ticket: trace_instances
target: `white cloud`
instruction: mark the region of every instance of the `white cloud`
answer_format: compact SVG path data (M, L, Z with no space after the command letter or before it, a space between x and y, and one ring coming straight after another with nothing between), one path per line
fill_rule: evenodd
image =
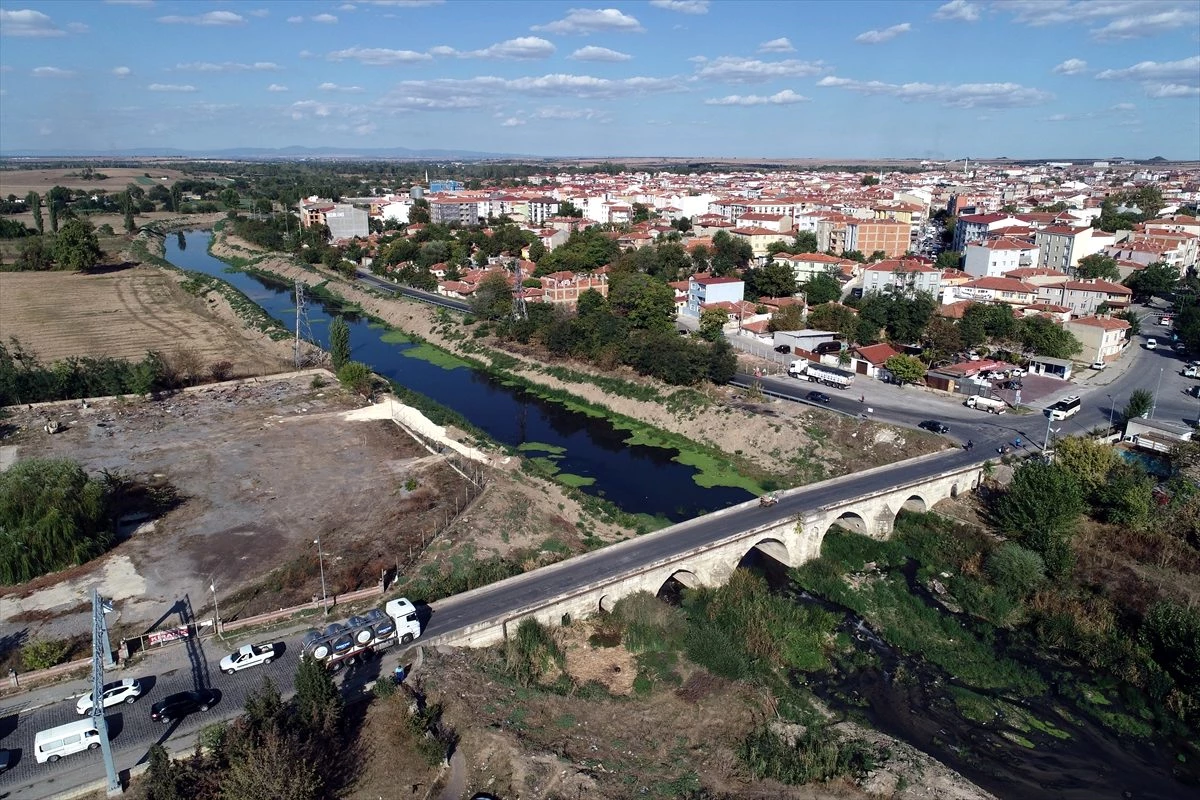
M311 21L322 24L335 24L338 22L338 18L334 15L326 13L322 13L311 17Z
M1190 9L1174 9L1155 14L1130 16L1117 19L1100 28L1093 31L1093 37L1104 40L1142 38L1184 27L1195 28L1200 22L1200 12L1194 7Z
M579 34L588 34L598 32L645 32L637 19L616 9L570 9L564 18L544 25L536 25L531 29L560 35Z
M337 10L347 12L352 12L357 8L354 4L350 3L343 3L337 7Z
M556 120L591 120L602 115L599 111L590 108L572 109L557 107L545 107L537 110L534 115L537 119Z
M117 66L112 71L113 75L119 78L124 78L132 75L132 70L126 66Z
M1076 75L1085 72L1087 68L1087 61L1075 58L1071 58L1059 64L1053 68L1053 73L1068 75Z
M999 10L1013 14L1015 22L1037 27L1059 24L1104 24L1090 29L1094 38L1105 40L1138 38L1181 28L1194 27L1200 24L1200 9L1194 0L1009 0L995 6Z
M166 24L183 24L203 26L225 26L240 25L245 23L245 18L236 13L228 11L211 11L200 15L192 16L169 15L157 18L158 22Z
M264 18L269 16L269 10L265 8L260 8L247 11L248 15L258 18Z
M1110 80L1159 81L1179 82L1190 85L1200 85L1200 55L1177 61L1167 62L1142 61L1128 68L1103 70L1096 75L1097 80Z
M808 62L791 59L773 62L766 62L754 59L735 57L720 57L711 61L703 61L698 68L696 77L700 79L740 83L763 82L776 79L807 77L826 71L827 67L821 62Z
M856 42L868 44L876 44L886 42L904 33L911 31L912 25L906 22L897 24L881 30L869 30L855 37Z
M50 66L36 67L31 71L32 77L43 78L66 78L73 77L76 73L73 71Z
M147 87L148 91L157 92L169 92L188 93L197 91L197 87L190 85L164 84L153 83Z
M360 93L366 90L356 85L344 86L331 82L323 82L316 88L320 91L329 92L354 93Z
M1136 105L1132 103L1126 103L1119 103L1111 107L1111 110L1121 112L1132 111L1136 109Z
M418 110L441 110L491 107L500 104L502 95L606 99L684 91L684 81L676 77L635 77L620 79L608 79L585 75L549 74L509 79L492 76L481 76L465 79L404 80L378 102L381 107L397 111Z
M937 20L975 22L980 18L980 10L978 5L971 3L966 0L951 0L938 8L932 16Z
M705 105L730 106L784 105L806 102L810 99L791 90L784 90L769 96L747 95L732 95L721 98L716 98L705 100Z
M0 35L19 37L50 37L65 36L66 32L58 28L49 16L33 9L9 10L0 9Z
M328 59L333 61L356 60L363 64L379 66L426 61L432 60L432 55L409 50L398 50L383 48L367 48L353 47L346 49L332 52L327 55Z
M591 46L587 46L577 50L568 57L572 59L583 61L612 62L620 62L632 60L632 56L624 53L603 47Z
M501 123L501 127L513 127L526 124L525 120L514 117L508 117Z
M831 76L827 76L818 82L817 86L841 88L872 96L892 96L907 100L924 101L937 101L947 106L957 108L1002 108L1031 106L1040 104L1054 98L1051 93L1013 83L932 84L924 83L891 84L878 81L861 81Z
M358 135L369 135L375 133L378 128L376 124L368 122L354 126L353 129L354 133Z
M267 88L267 92L278 93L287 92L289 91L288 87L279 84L271 83Z
M257 62L250 64L231 62L214 63L210 62L190 62L192 63L177 64L173 69L180 71L217 72L221 73L230 72L261 71L278 71L283 68L272 62Z
M304 20L303 16L289 16L286 21L292 24L298 24L303 22Z
M1153 98L1166 98L1195 97L1200 96L1200 87L1189 85L1174 83L1162 83L1160 84L1148 84L1146 87L1147 95Z
M67 29L70 33L81 34L89 32L89 26L83 23L72 22L67 24Z
M650 5L655 7L686 14L700 15L708 13L709 0L650 0Z
M530 60L550 57L555 51L555 46L547 40L539 37L517 37L480 50L468 51L460 51L448 46L438 46L430 49L430 55L463 58L484 58L508 60Z
M439 5L443 4L445 0L361 0L359 1L371 5L390 7L396 7L415 8Z
M779 38L764 42L758 48L758 53L780 53L795 52L795 48L787 37L781 37Z

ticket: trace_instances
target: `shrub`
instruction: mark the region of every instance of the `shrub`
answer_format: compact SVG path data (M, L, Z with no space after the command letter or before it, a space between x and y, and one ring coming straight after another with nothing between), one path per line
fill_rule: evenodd
M989 556L986 563L986 568L993 581L1011 598L1021 599L1036 591L1045 578L1045 561L1036 553L1012 542L1003 545Z
M336 373L339 381L345 388L358 394L368 397L372 394L374 387L374 377L370 368L360 362L351 361L342 366Z
M62 663L68 651L68 644L62 641L38 639L24 645L21 650L22 664L25 670L30 671L45 669Z
M528 686L538 683L547 670L552 664L563 665L565 656L549 629L530 617L520 622L515 633L504 645L505 671L523 685Z

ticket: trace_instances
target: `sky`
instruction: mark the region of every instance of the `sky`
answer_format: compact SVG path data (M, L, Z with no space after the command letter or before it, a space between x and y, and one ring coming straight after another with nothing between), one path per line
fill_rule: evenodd
M239 1L109 0L1 0L0 5L0 151L78 152L154 148L212 151L244 147L433 148L534 156L812 158L1200 158L1200 0L956 0L932 2L694 0L491 2L464 0Z

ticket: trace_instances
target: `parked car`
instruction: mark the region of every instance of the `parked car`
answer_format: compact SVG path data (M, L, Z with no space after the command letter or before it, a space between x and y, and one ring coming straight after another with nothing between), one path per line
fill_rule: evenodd
M774 348L775 351L782 354L787 354L791 352L791 346L784 344L782 344L775 347Z
M218 699L217 693L210 689L202 689L171 694L151 706L151 716L152 720L166 723L170 723L196 711L206 711L216 703Z
M945 434L949 432L950 428L945 424L936 420L926 420L919 423L918 427L937 434Z
M125 679L118 682L109 684L104 687L102 697L102 706L105 708L122 703L132 704L142 695L142 687L136 679ZM76 708L78 715L86 715L92 713L93 707L93 693L90 691L78 698Z
M1097 371L1102 370L1107 366L1106 362L1102 360L1098 360L1091 363L1090 368Z
M1155 350L1157 347L1157 342L1155 338L1148 338L1145 343L1145 349L1150 350Z
M0 748L0 774L6 772L12 763L12 751L6 749Z
M806 395L806 399L811 402L828 403L830 402L830 397L825 393L818 391L811 391Z

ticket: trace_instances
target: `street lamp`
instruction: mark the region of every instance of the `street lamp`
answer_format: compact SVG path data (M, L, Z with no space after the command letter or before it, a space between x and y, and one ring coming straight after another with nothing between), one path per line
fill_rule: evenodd
M219 612L219 608L217 600L217 594L215 586L215 580L210 574L210 591L212 592L214 603L214 626L219 638L224 639Z
M1047 451L1051 435L1060 432L1063 428L1053 429L1051 427L1054 418L1048 415L1047 420L1047 427L1043 447L1043 451Z
M1106 394L1107 399L1108 398L1110 406L1109 425L1109 433L1111 434L1113 427L1113 421L1115 406L1112 395L1110 394Z
M325 615L328 615L329 611L324 572L323 567L323 552L321 546L319 532L314 542L317 546L319 559L322 593L322 601Z
M1156 408L1158 394L1161 387L1162 376L1165 368L1160 368L1160 374L1157 382L1152 405L1148 418L1153 419Z

